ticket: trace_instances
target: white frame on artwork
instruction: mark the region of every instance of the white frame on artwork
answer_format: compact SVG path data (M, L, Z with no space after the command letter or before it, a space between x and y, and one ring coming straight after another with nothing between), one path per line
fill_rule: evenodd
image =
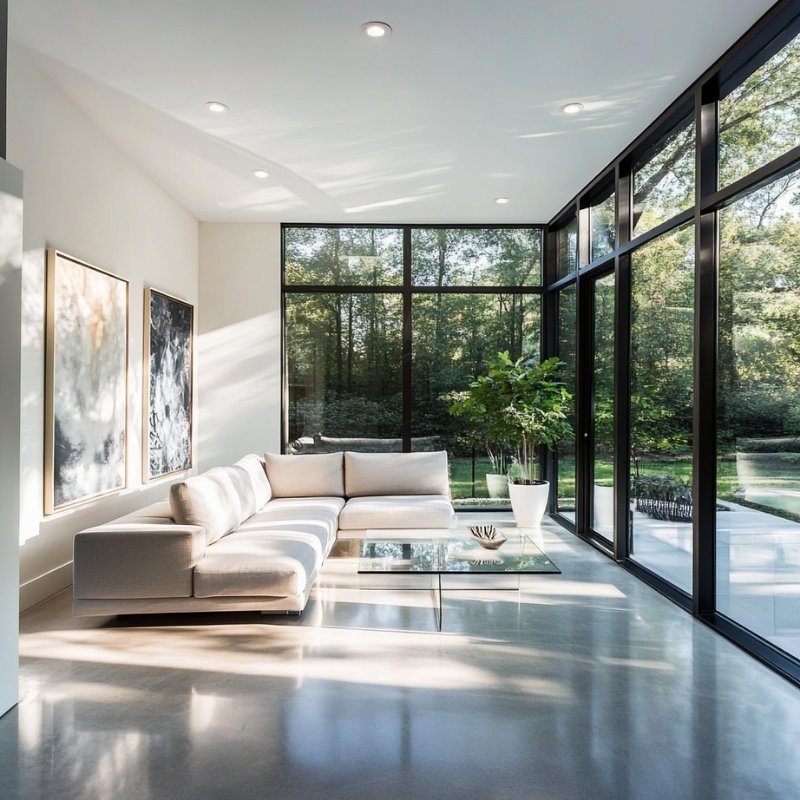
M142 381L143 386L142 409L142 482L146 483L191 470L194 464L193 417L194 407L194 306L183 299L164 291L148 286L144 293L144 307ZM189 373L188 378L189 399L188 406L188 429L187 433L188 449L186 464L167 472L153 474L150 470L151 455L150 451L151 415L150 403L151 383L151 312L153 295L157 295L170 301L188 308L190 318L188 344L189 355L188 360Z
M130 312L129 307L130 294L129 283L126 279L55 249L48 249L46 263L45 381L44 473L43 477L44 499L44 514L48 515L105 496L117 493L127 488L129 481L127 459L128 385ZM60 297L57 291L57 278L60 265L68 268L77 267L120 283L124 288L124 313L119 317L124 328L123 349L118 371L122 373L123 389L121 421L123 430L112 431L118 436L121 432L121 457L116 464L117 469L121 468L121 482L108 488L74 497L68 501L58 502L56 498L57 491L56 460L55 448L56 444L55 425L59 410L56 386L60 385L57 374L57 341L59 334L59 312L68 307L71 301L69 297ZM90 361L93 354L86 352L84 357ZM112 320L109 316L103 322L110 325Z

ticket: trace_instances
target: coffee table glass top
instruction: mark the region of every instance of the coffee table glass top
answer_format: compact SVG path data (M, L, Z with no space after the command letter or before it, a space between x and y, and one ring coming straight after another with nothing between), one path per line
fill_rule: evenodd
M447 530L446 535L427 538L418 538L419 531L415 536L404 537L401 530L394 531L391 539L384 533L381 538L369 536L369 531L362 545L358 568L358 573L412 573L455 574L474 573L487 574L560 573L559 569L536 545L531 538L512 529L498 529L508 540L496 551L485 548L472 538L468 530L457 529Z

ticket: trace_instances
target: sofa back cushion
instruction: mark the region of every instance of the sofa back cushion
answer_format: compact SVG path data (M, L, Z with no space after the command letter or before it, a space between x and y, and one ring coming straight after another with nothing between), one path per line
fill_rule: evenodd
M265 460L267 477L271 487L273 497L344 497L343 455L341 452L326 454L302 455L287 455L265 454Z
M205 530L207 545L213 543L238 526L242 519L242 509L240 500L227 468L218 467L174 484L170 487L170 505L173 517L179 525L201 525Z
M446 450L431 452L401 453L365 453L345 452L345 491L347 497L382 495L449 495L448 463Z
M270 485L267 479L264 464L261 458L255 454L248 454L231 466L226 468L239 498L241 509L241 522L250 517L270 500L272 493Z

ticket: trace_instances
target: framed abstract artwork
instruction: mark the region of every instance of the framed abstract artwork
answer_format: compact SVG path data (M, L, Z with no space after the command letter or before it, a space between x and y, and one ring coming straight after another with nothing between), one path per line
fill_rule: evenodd
M45 422L44 511L48 514L124 488L127 483L126 454L127 422L128 322L129 285L127 281L56 250L47 250L45 357Z
M145 482L191 468L192 461L193 306L167 294L148 287L145 292L143 439L144 447L143 478Z

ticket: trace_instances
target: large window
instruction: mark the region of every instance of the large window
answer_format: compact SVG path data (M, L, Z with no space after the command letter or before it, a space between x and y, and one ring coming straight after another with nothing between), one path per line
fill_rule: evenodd
M694 204L695 192L695 124L693 118L685 121L637 159L633 169L633 235L639 235L668 220Z
M510 456L495 443L482 440L458 418L449 414L454 392L465 389L473 375L483 372L487 360L501 351L539 358L541 323L541 229L529 227L326 227L284 226L285 328L287 411L286 449L299 454L345 450L386 451L447 449L450 455L453 498L471 504L507 504L507 490L485 475L507 472Z
M539 286L541 282L541 235L539 231L525 228L414 228L411 232L411 283L416 287L476 287L480 286L513 287Z
M720 186L725 186L747 175L800 143L800 35L720 100L719 179Z
M800 657L800 387L800 171L745 196L721 212L719 305L718 450L717 489L719 508L717 515L717 606L720 612Z
M398 448L402 429L401 378L402 352L402 300L399 295L379 293L297 293L287 295L285 303L287 383L288 387L289 441L302 443L304 438L317 436L316 449L335 448L326 440L336 437L373 437L393 440ZM312 442L305 441L306 451L310 451Z
M576 532L605 549L635 573L800 683L800 94L800 0L779 3L609 167L566 205L580 211L581 270L575 270L576 217L562 213L550 221L548 248L557 263L547 272L557 280L577 271L558 288L557 320L544 320L556 351L567 361L575 351L577 442L562 442L556 463L560 517L574 520ZM579 319L576 348L568 320Z
M605 196L593 202L589 209L590 225L590 261L594 261L607 255L614 250L616 243L615 193L611 191Z
M592 500L591 528L609 541L614 537L615 396L615 304L616 280L613 272L593 280L592 303L592 398L591 409L593 437L591 494Z
M557 277L563 277L575 271L578 266L578 221L576 216L572 217L556 231L556 265Z
M288 227L284 230L284 280L289 285L354 285L358 286L401 285L403 277L403 255L402 230L395 228L328 228Z
M572 397L569 413L569 419L574 432L576 428L576 417L575 408L577 365L577 284L573 283L560 291L558 303L558 355L563 364L562 379ZM575 522L576 498L576 439L574 435L560 443L557 455L557 495L556 510Z
M692 450L694 299L694 227L688 226L661 237L634 252L631 259L630 408L630 482L632 542L631 557L681 589L691 593L692 571Z

